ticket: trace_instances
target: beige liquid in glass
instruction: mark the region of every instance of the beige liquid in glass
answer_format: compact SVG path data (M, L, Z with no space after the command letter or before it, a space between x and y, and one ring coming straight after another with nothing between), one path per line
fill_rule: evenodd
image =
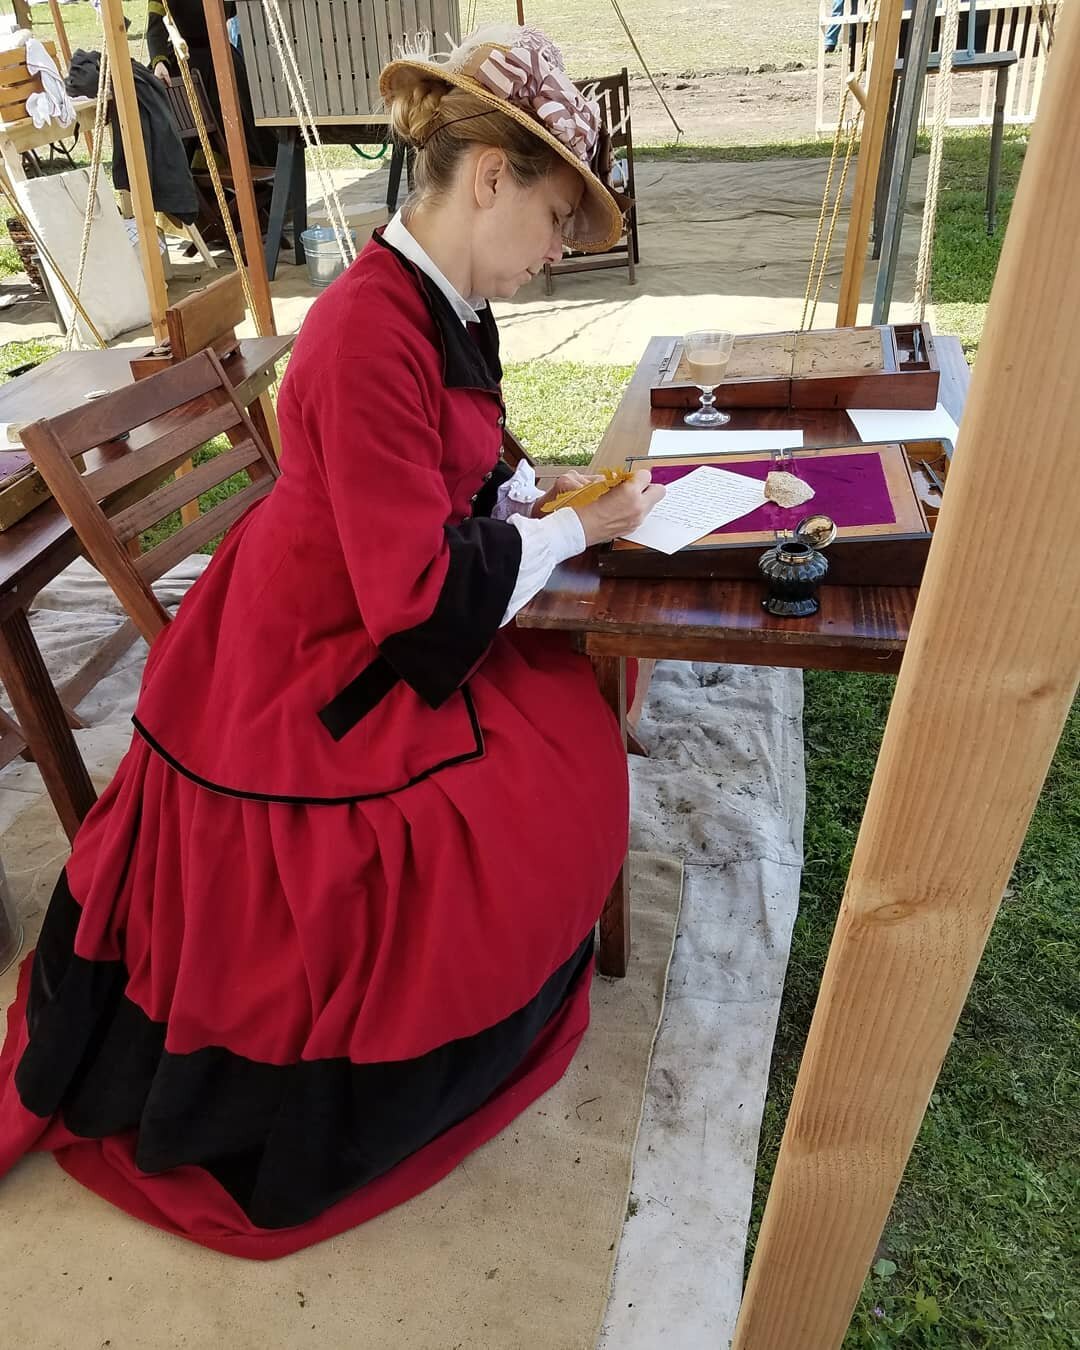
M729 359L730 353L723 353L711 348L688 349L685 356L687 368L693 381L701 387L707 389L713 389L722 382Z

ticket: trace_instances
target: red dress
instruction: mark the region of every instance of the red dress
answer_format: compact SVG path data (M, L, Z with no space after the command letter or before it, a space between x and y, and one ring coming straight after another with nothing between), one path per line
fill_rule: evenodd
M49 1148L76 1179L143 1219L228 1253L276 1257L344 1230L429 1187L560 1077L587 1026L593 928L628 843L626 756L587 662L558 635L499 626L518 573L520 534L487 514L505 467L498 462L504 421L494 321L465 329L431 282L377 238L308 314L281 392L282 479L229 533L148 659L130 751L81 830L22 978L0 1064L0 1174L31 1148Z

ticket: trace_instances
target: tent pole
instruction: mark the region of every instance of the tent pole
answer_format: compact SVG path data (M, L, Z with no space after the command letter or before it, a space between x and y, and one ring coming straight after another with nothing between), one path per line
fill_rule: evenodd
M236 193L246 263L256 310L253 317L261 335L275 335L276 331L262 239L231 48L222 0L202 0L211 46L211 53L223 121L233 186Z
M167 335L164 313L168 303L163 263L159 249L156 219L131 57L127 39L121 0L101 0L101 14L107 50L112 72L112 81L138 233L138 244L151 312L151 320L156 341L163 341Z
M1073 699L1080 672L1080 552L1072 543L1080 513L1080 478L1076 476L1075 428L1080 421L1080 349L1074 339L1080 295L1074 224L1080 211L1080 129L1071 92L1080 80L1080 11L1064 8L1004 245L957 447L779 1154L734 1340L734 1350L840 1347Z
M838 302L837 326L848 326L856 323L870 227L882 152L888 124L892 85L904 0L880 0L878 19L873 34L872 62L862 126L855 181L849 217L844 263Z
M59 50L63 58L65 74L70 67L71 59L71 48L65 24L62 15L59 0L49 0L49 7L56 33Z
M901 77L899 107L882 237L881 254L876 280L871 323L876 324L887 322L892 299L911 170L919 123L919 114L926 83L927 65L931 50L936 0L914 0L910 41Z

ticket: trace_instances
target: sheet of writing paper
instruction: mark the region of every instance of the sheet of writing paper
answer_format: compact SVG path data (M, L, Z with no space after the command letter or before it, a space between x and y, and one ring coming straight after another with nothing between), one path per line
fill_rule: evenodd
M727 523L748 514L765 502L763 482L721 468L702 466L667 486L666 495L637 529L623 537L670 555Z
M739 430L735 431L698 429L656 429L652 434L648 452L649 456L669 455L706 454L745 451L797 448L803 447L803 433L802 429L780 430Z
M957 423L939 402L934 410L918 409L911 410L895 409L848 409L848 414L863 442L947 439L955 445L958 432Z

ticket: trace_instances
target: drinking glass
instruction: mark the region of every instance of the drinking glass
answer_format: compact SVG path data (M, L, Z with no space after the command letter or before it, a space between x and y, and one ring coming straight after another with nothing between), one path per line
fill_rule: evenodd
M730 421L730 414L715 407L715 389L722 381L733 347L734 333L726 330L701 330L686 334L684 338L684 356L691 377L701 390L700 407L684 416L685 424L698 427L714 427L723 425Z

